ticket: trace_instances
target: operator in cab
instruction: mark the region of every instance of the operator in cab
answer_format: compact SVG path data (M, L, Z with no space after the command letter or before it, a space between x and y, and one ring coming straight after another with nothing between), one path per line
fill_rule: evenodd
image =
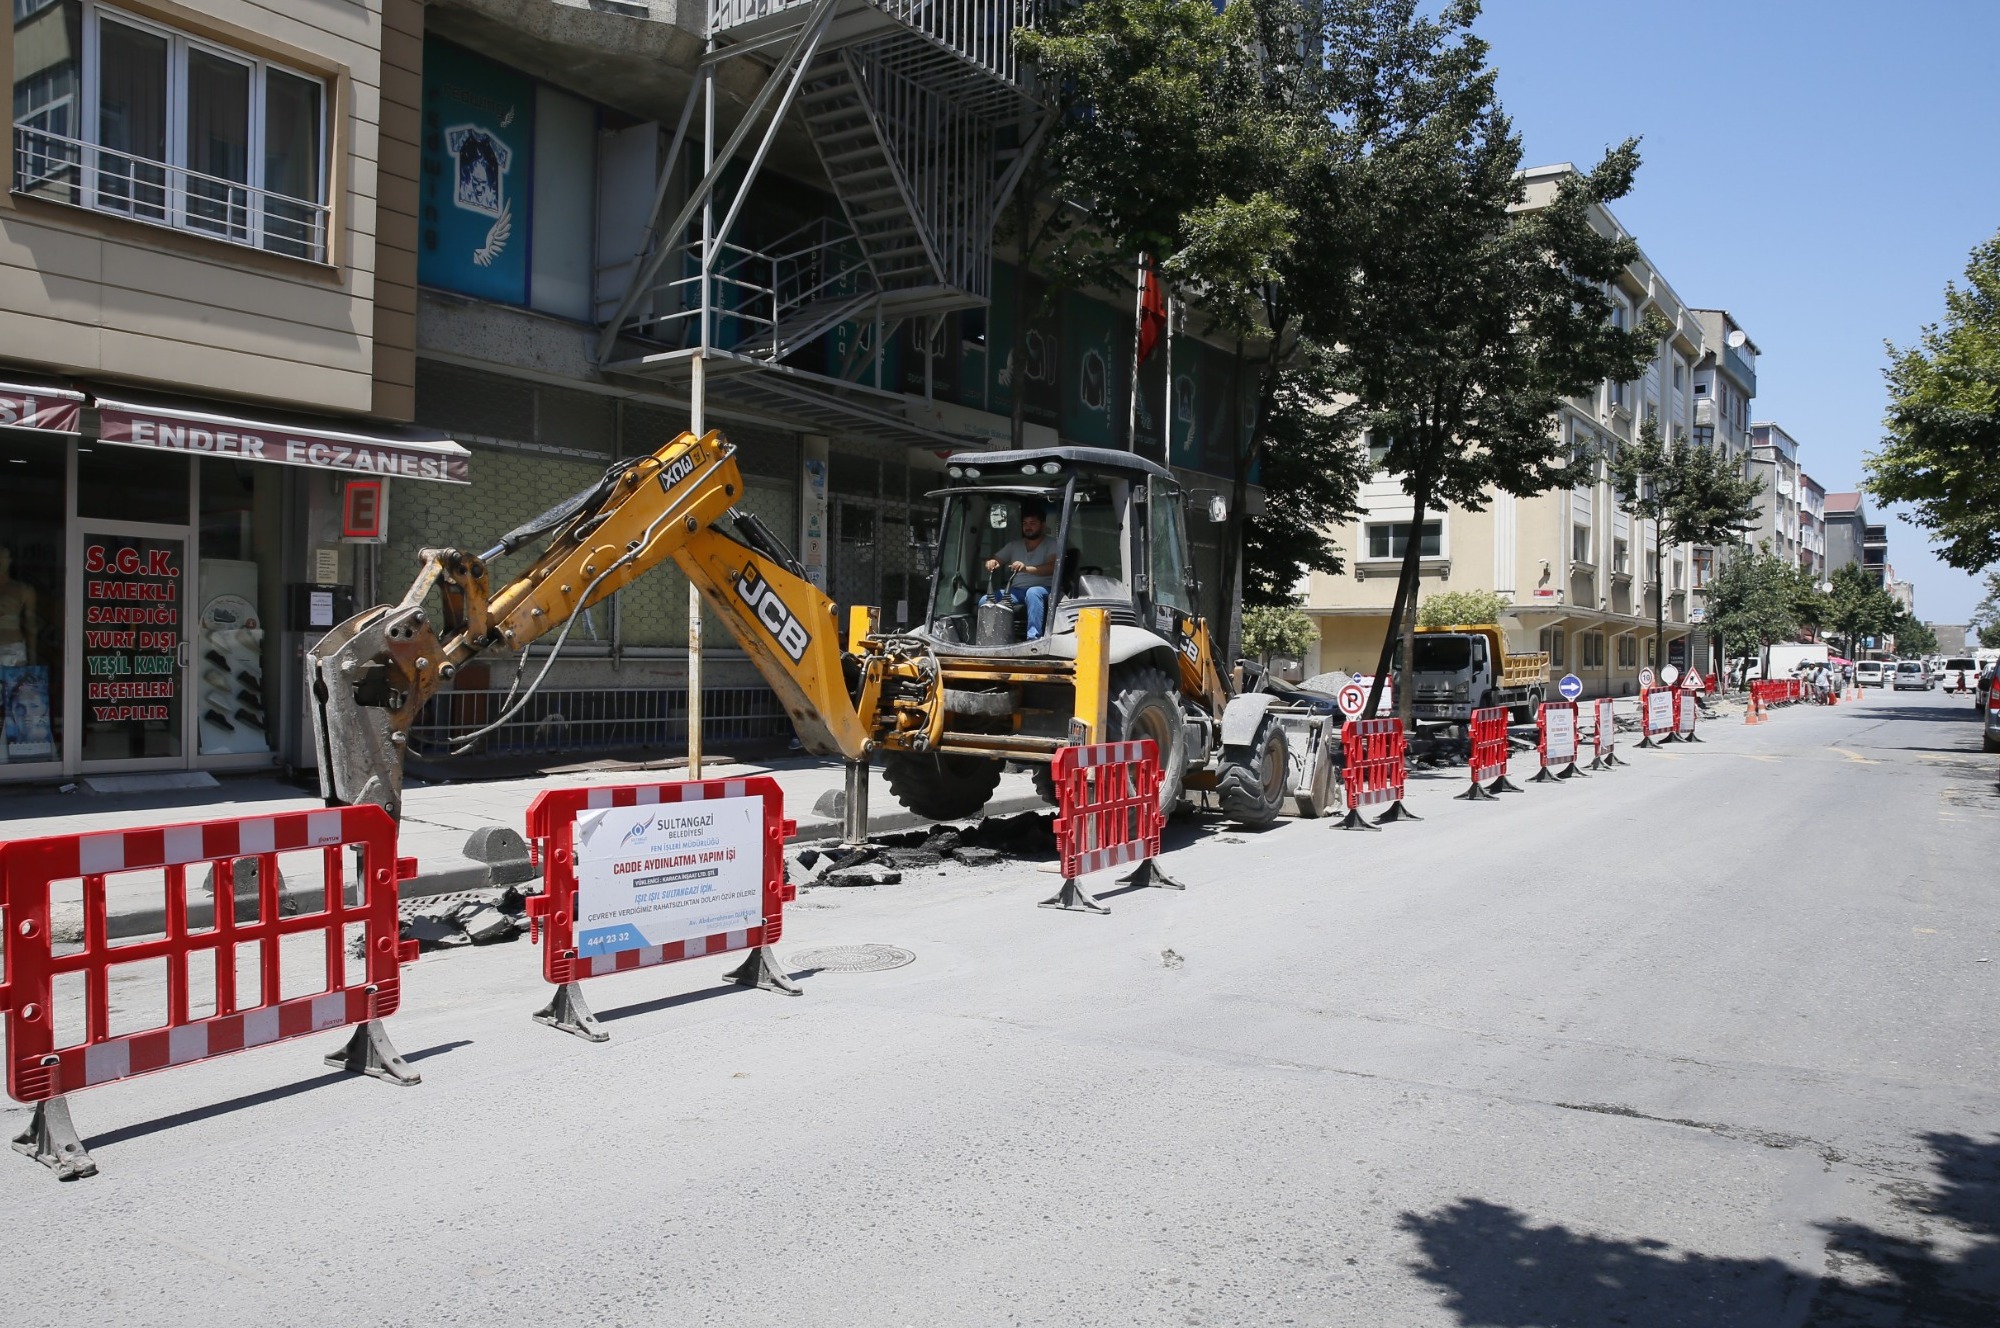
M985 565L989 571L1008 569L1013 575L1004 593L1016 602L1026 605L1026 639L1037 640L1042 634L1058 556L1054 541L1045 538L1046 506L1037 500L1022 504L1020 516L1021 536L1004 544Z

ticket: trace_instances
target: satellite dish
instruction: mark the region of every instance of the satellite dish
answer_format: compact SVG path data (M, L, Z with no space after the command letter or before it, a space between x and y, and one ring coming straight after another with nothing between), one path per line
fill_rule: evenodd
M1728 346L1733 349L1740 349L1747 341L1747 334L1739 329L1728 334L1726 341Z

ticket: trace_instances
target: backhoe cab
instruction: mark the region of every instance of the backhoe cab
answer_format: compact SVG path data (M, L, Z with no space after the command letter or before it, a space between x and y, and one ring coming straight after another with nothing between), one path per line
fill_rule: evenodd
M328 634L308 652L322 791L330 803L376 802L399 814L406 733L423 705L473 656L496 645L519 651L553 633L557 652L579 613L667 559L683 570L780 698L806 750L850 762L850 785L866 803L861 773L876 758L901 803L932 820L974 816L989 800L1008 760L1032 765L1044 795L1053 798L1047 763L1067 743L1151 738L1160 752L1163 807L1172 809L1187 788L1212 789L1228 814L1253 825L1274 818L1288 794L1317 815L1332 759L1327 722L1265 691L1230 697L1197 607L1181 491L1168 470L1131 454L1084 447L959 454L947 462L927 613L915 631L879 632L874 609L853 608L843 649L835 607L773 535L735 505L743 490L732 447L715 432L678 437L651 456L615 464L600 481L479 553L426 548L423 567L402 602L365 611ZM500 588L488 587L487 563L544 538L547 545L528 569Z

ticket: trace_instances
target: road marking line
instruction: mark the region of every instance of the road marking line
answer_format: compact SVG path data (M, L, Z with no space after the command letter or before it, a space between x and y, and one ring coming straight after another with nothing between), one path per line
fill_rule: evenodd
M1833 745L1832 750L1840 753L1851 762L1863 764L1876 764L1881 762L1873 759L1863 757L1859 754Z

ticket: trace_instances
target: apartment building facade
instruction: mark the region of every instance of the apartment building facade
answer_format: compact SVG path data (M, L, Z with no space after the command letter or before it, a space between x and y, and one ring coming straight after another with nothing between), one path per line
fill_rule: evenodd
M299 659L306 643L343 615L373 562L386 511L426 491L459 488L467 452L440 433L413 427L418 81L421 0L309 7L256 0L16 0L4 58L14 73L14 128L8 185L0 206L0 694L0 779L300 764L310 753Z
M1304 605L1321 630L1316 653L1305 662L1310 671L1372 672L1388 625L1398 568L1410 537L1421 540L1421 593L1463 589L1495 591L1511 604L1502 624L1512 650L1547 650L1557 674L1576 673L1589 697L1635 693L1641 668L1710 662L1699 632L1701 569L1692 546L1668 545L1655 555L1653 524L1624 511L1608 476L1607 459L1636 439L1641 422L1652 418L1664 438L1694 437L1702 399L1700 369L1708 364L1711 387L1719 358L1700 317L1642 254L1622 275L1613 294L1615 323L1638 328L1656 310L1669 329L1637 381L1603 383L1591 397L1564 402L1556 428L1576 459L1576 483L1526 500L1495 492L1480 512L1458 508L1416 514L1398 482L1383 474L1363 489L1364 514L1335 533L1348 555L1348 570L1340 576L1312 574ZM1572 166L1525 171L1526 207L1544 206ZM1655 608L1664 596L1664 651L1655 653ZM1624 233L1614 216L1599 208L1594 220L1609 233Z
M1815 585L1824 586L1828 580L1826 520L1826 490L1802 469L1799 478L1799 560L1801 568L1808 573Z
M1744 472L1761 483L1757 523L1748 534L1751 544L1767 547L1773 554L1795 564L1803 565L1801 528L1802 490L1798 442L1778 425L1770 423L1752 424Z

